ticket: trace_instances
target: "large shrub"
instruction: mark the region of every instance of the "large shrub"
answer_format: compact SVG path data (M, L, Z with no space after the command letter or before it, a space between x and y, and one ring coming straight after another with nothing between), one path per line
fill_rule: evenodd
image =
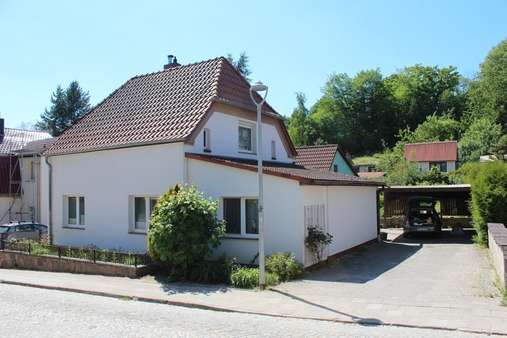
M193 274L192 270L201 268L213 248L219 245L219 237L223 234L224 228L223 224L217 220L216 216L218 205L216 201L204 198L202 194L194 187L177 185L162 196L154 208L148 233L148 250L150 255L154 260L171 269L172 276L188 278Z
M481 165L479 171L471 170L469 182L472 184L472 191L471 210L473 223L477 233L475 238L476 242L482 245L487 244L487 222L495 222L507 224L507 164L499 161L495 161L487 164Z
M271 255L266 258L266 269L270 272L276 274L281 282L289 281L298 277L303 273L303 268L301 264L297 261L292 253L276 253Z

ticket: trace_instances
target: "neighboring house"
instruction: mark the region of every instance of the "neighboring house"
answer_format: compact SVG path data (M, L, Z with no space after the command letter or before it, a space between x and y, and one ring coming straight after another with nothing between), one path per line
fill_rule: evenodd
M43 221L50 226L53 242L61 245L82 246L93 245L98 247L145 251L151 210L159 197L177 183L193 184L206 195L219 201L219 217L227 222L226 235L215 254L233 256L244 262L254 261L258 251L256 150L256 109L249 96L249 84L224 57L182 66L173 61L164 66L164 70L131 78L61 135L46 153L42 171L45 196L43 200ZM304 244L307 228L317 225L335 237L325 254L332 255L377 238L377 211L376 192L378 184L355 176L304 168L295 164L296 151L289 137L282 117L267 103L263 108L264 191L265 242L266 254L277 252L291 252L306 266L314 263Z
M46 148L40 147L36 149L25 147L35 144L44 143L51 137L48 133L8 128L5 128L4 119L0 119L0 224L16 221L38 221L40 213L40 192L39 188L40 166L40 153Z
M457 141L439 141L438 142L416 143L406 144L404 150L405 158L410 161L415 162L419 170L424 172L429 171L432 167L436 167L442 172L450 172L456 170L457 154L458 150Z
M321 145L300 147L296 148L297 154L295 161L295 163L309 169L315 169L338 172L353 176L357 176L351 163L347 159L345 155L341 150L338 145L332 144L327 145Z

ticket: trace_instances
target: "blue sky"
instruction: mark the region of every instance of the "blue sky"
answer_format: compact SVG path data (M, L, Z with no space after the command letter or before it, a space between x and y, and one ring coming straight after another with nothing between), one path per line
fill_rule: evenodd
M251 57L252 79L261 80L270 86L269 101L282 114L289 115L295 104L295 91L306 93L310 106L320 95L320 90L331 72L343 72L353 75L361 69L379 68L386 75L400 68L418 63L443 66L454 65L466 76L473 76L490 48L507 37L507 0L478 1L293 1L125 1L32 1L0 0L0 112L8 127L18 127L24 122L34 122L48 105L50 96L58 84L65 86L76 79L90 94L94 105L132 76L161 69L169 53L177 55L179 62L184 64L231 53L236 56L243 50Z

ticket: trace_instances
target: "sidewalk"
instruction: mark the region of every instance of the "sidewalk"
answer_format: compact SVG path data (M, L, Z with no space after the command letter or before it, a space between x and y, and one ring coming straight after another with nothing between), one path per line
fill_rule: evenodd
M309 294L304 298L291 294L286 287L292 283L283 284L275 289L261 292L256 291L232 289L224 286L208 286L159 282L152 277L146 277L142 279L130 279L126 278L19 270L0 269L0 283L4 283L37 287L132 299L216 310L249 313L283 317L305 318L355 323L366 325L393 325L487 333L491 333L507 335L507 310L499 306L478 306L474 311L457 306L436 304L425 306L420 305L380 304L374 301L331 297L326 300L322 295L313 297Z

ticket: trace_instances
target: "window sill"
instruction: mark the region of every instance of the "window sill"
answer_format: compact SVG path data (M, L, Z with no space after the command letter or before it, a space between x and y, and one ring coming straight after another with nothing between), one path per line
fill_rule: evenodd
M253 155L257 155L257 153L255 152L244 150L239 150L238 153L243 154Z
M65 225L61 227L65 229L80 230L85 230L85 227L81 226L68 225Z
M129 232L127 233L134 235L142 235L146 236L147 234L147 232L139 231L129 230Z
M226 239L230 239L247 240L257 240L259 239L258 236L252 236L234 235L226 235L221 238Z

